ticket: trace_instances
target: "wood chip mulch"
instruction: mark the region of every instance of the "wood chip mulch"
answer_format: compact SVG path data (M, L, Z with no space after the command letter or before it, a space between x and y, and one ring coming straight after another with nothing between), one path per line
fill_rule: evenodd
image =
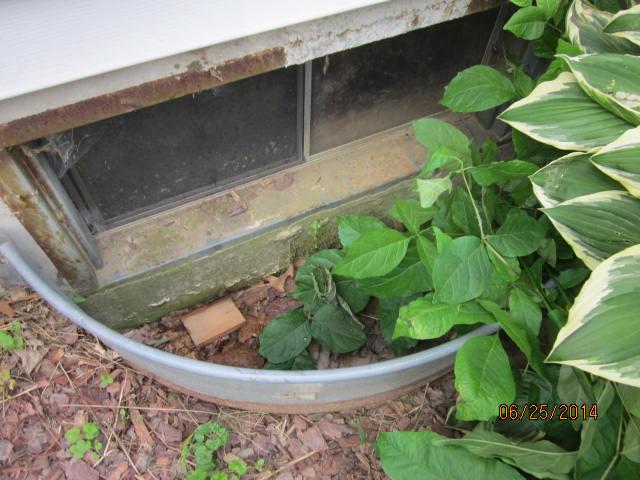
M443 426L447 412L456 400L451 375L398 399L373 408L330 414L298 415L275 415L224 408L173 391L151 380L125 364L117 353L105 347L94 337L83 333L33 293L24 289L12 289L0 301L0 330L5 330L12 321L19 320L22 325L25 345L23 350L0 351L0 372L7 369L12 381L2 381L0 417L0 479L65 479L69 480L176 479L185 477L179 461L182 441L199 425L208 421L219 422L231 431L231 439L219 456L236 455L251 464L262 458L266 461L263 472L246 475L241 478L266 480L347 479L386 479L371 446L381 431L430 429L450 436L450 430ZM93 421L100 426L103 448L97 461L88 454L81 460L73 459L64 436L67 430ZM101 386L102 375L108 375L114 382Z

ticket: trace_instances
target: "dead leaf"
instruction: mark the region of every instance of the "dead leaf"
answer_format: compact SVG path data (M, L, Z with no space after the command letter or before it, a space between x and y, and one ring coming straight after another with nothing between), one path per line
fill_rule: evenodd
M11 304L7 301L1 301L0 304L0 314L10 318L13 318L16 314L15 310L11 307Z
M314 426L303 432L298 432L297 436L308 449L312 451L319 451L327 449L327 445L323 437L321 432L317 426Z
M153 446L155 442L148 429L141 414L138 413L135 409L131 409L131 421L133 424L135 432L137 436L141 443L146 445Z
M73 459L65 465L64 469L65 475L67 480L98 480L99 476L98 472L82 460Z
M23 371L26 375L30 375L35 368L42 360L47 352L47 350L41 353L41 352L35 349L25 349L23 350L13 350L12 353L20 358L21 366Z

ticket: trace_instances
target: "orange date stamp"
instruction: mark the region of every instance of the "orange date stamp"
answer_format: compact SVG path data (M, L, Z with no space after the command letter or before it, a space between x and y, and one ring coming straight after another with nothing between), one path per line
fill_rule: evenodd
M533 421L537 420L548 421L556 419L561 421L572 420L583 420L592 419L597 420L598 414L598 404L545 404L501 404L499 407L499 418L503 420L523 420L527 419Z

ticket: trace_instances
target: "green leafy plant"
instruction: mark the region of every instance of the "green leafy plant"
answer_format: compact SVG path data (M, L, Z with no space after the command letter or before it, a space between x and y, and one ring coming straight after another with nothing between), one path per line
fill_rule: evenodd
M22 326L19 321L15 321L9 324L6 331L0 331L0 350L19 350L24 348L24 339L22 333Z
M99 383L100 388L105 388L112 384L114 381L113 377L109 374L102 374L100 378L100 385Z
M639 190L640 60L640 6L621 11L619 2L600 1L593 5L580 0L548 2L514 1L520 8L504 28L532 42L536 54L553 60L537 83L522 76L519 65L502 72L473 67L459 74L447 88L442 103L457 111L474 112L519 99L499 117L513 127L513 144L519 160L546 166L528 174L545 219L536 219L541 226L550 223L564 240L548 231L535 252L529 251L533 222L525 227L525 215L534 219L533 204L516 193L519 211L512 209L494 234L482 224L483 201L469 212L477 213L479 236L488 255L497 253L507 260L517 256L520 272L513 268L501 270L513 278L507 300L485 299L486 292L473 300L498 321L506 334L527 359L531 369L514 369L514 360L506 355L497 338L472 338L459 350L454 367L459 400L451 423L465 433L463 438L448 439L430 432L394 432L381 435L376 446L386 472L395 480L431 476L442 478L481 478L630 479L640 478L640 325L638 292L640 285ZM464 277L450 267L444 276L456 287L439 294L437 276L432 269L435 291L432 299L415 301L410 315L424 314L424 326L406 324L401 310L395 333L426 339L449 328L450 316L464 311L433 307L433 300L473 297L479 289L463 279L487 276L478 258L479 243L467 240L461 258L467 258ZM461 150L422 138L431 156L423 172L456 164ZM438 255L432 266L437 267L445 248L457 240L444 229L435 232ZM558 405L584 406L584 413L561 422L555 411ZM513 406L514 415L506 420L494 410L499 403ZM416 125L417 138L429 131L436 138L444 129ZM525 407L538 404L541 415L530 416ZM470 171L469 176L482 186L486 179ZM471 311L466 310L463 317L471 324ZM496 163L487 170L507 168ZM588 276L593 271L574 299L574 294ZM571 249L583 264L572 258Z
M68 450L76 459L82 459L88 452L96 461L99 457L99 453L102 449L103 445L99 438L101 431L97 424L90 422L91 423L86 423L80 427L75 427L68 430L65 434L65 440L70 444Z
M15 379L12 378L9 368L0 370L0 392L4 395L5 391L11 392L15 389L16 383Z

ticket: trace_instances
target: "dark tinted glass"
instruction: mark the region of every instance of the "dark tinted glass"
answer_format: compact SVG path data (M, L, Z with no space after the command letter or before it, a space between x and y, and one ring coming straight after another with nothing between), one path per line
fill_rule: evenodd
M298 93L299 69L294 67L257 76L72 130L76 156L71 175L86 203L100 214L107 223L153 207L163 206L204 191L208 191L274 168L297 161L301 150L299 124L300 118Z
M438 103L442 96L444 87L459 70L481 62L497 16L497 10L492 10L433 26L314 60L312 66L311 153L316 153L372 134L442 110Z

